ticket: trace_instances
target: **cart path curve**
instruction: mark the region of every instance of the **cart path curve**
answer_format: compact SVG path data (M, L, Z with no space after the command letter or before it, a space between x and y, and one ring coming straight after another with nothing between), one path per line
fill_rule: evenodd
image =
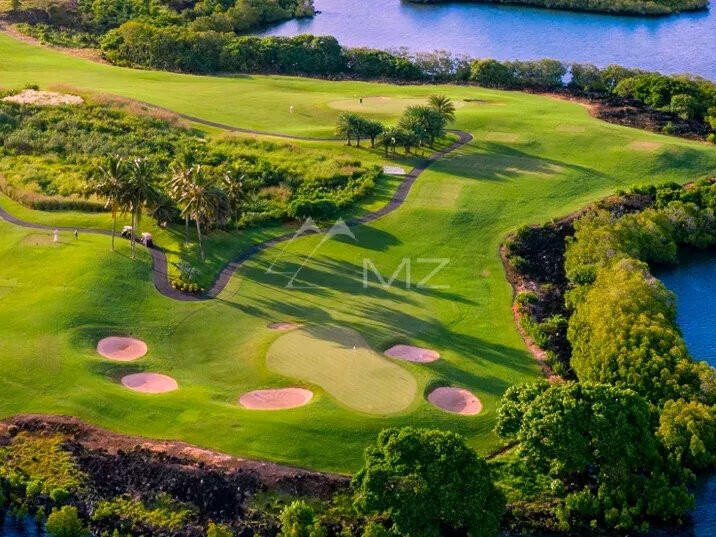
M245 261L262 251L292 239L295 233L287 233L256 244L244 251L224 266L210 289L201 295L184 293L173 288L169 278L167 257L165 251L158 246L147 247L153 262L153 280L156 288L163 296L180 301L202 301L214 299L224 290L233 275ZM458 140L444 149L433 153L406 175L396 190L391 200L383 208L346 222L349 228L374 221L394 211L404 203L411 188L417 179L430 165L465 145L473 139L472 135L463 131L454 130L449 131L458 135ZM71 233L75 229L82 233L111 236L111 230L91 228L57 227L24 221L12 215L0 206L0 218L11 224L24 228L48 231L57 230ZM264 134L256 131L241 131L259 134ZM239 129L234 126L229 129ZM191 120L196 122L198 117Z

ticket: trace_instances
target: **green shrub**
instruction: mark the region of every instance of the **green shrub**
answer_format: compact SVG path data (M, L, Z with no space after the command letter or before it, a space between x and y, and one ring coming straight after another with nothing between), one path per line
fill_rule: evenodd
M89 533L79 518L77 508L73 506L65 506L59 509L53 509L48 518L46 524L46 530L51 537L87 537Z

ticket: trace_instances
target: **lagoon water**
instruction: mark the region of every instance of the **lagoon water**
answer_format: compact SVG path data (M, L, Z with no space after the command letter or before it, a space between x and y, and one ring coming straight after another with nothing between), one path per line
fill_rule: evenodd
M657 272L656 276L677 296L677 319L690 352L695 359L704 360L716 368L716 251L688 255L676 268ZM701 484L696 508L693 514L695 537L716 537L716 474Z
M418 5L399 0L314 0L315 6L321 13L310 19L288 21L265 30L263 34L289 36L304 33L335 36L344 46L364 46L383 49L406 47L413 51L446 50L475 57L490 57L498 59L536 59L548 57L565 61L588 62L603 66L613 63L669 73L691 72L716 81L716 0L709 11L659 17L633 17L571 12L524 7L454 2L436 5Z

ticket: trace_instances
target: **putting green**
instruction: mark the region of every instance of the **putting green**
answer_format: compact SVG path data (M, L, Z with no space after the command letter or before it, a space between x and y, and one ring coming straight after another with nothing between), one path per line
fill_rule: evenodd
M417 105L426 105L429 101L425 98L399 98L383 96L375 97L363 97L361 102L361 97L331 101L326 104L331 108L342 111L375 115L395 116L401 114L407 107ZM454 101L454 105L456 109L465 106L465 101Z
M271 346L267 355L267 366L272 370L292 378L318 385L344 405L360 412L383 415L397 413L407 409L416 396L417 382L408 371L384 358L373 350L359 333L347 328L335 326L310 326L289 333L281 337Z

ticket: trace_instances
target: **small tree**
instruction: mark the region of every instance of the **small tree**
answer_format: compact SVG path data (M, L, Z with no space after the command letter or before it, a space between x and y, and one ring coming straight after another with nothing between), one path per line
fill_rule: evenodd
M46 523L46 530L51 537L87 537L89 533L80 520L78 514L77 508L73 506L65 506L59 509L53 509Z
M314 511L308 504L303 501L294 501L283 509L280 516L281 526L281 530L277 537L325 537L325 531L315 517Z
M437 138L443 136L445 131L446 121L442 114L433 108L425 106L410 106L406 110L399 122L400 127L412 133L418 138L421 143L428 143L432 146Z
M115 242L117 213L122 209L123 203L122 198L125 193L125 184L128 169L125 162L118 155L107 159L106 163L98 169L100 173L98 177L90 181L90 192L99 196L106 200L105 207L111 210L113 222L111 248L115 250Z
M371 140L371 147L375 147L375 143L376 139L386 128L379 122L371 120L363 119L361 124L363 135Z
M338 117L336 127L336 134L341 137L347 139L347 145L351 146L351 142L354 138L360 147L360 140L363 135L361 131L362 122L362 118L356 114L343 112Z
M685 466L698 471L705 470L716 466L716 406L708 406L696 401L672 400L667 402L661 412L657 436L668 452L670 457L680 466Z
M431 95L429 98L429 105L441 115L445 121L445 123L449 123L455 121L455 107L452 101L449 97L442 95Z
M414 537L434 537L454 531L467 531L470 537L490 537L497 536L505 506L504 497L493 484L487 463L465 444L463 438L454 433L434 430L424 430L408 427L400 429L386 429L380 433L376 444L366 449L364 466L353 479L354 503L360 513L373 513L390 518L395 533Z
M685 94L678 94L671 97L670 110L684 120L692 119L698 114L698 103L691 95Z

